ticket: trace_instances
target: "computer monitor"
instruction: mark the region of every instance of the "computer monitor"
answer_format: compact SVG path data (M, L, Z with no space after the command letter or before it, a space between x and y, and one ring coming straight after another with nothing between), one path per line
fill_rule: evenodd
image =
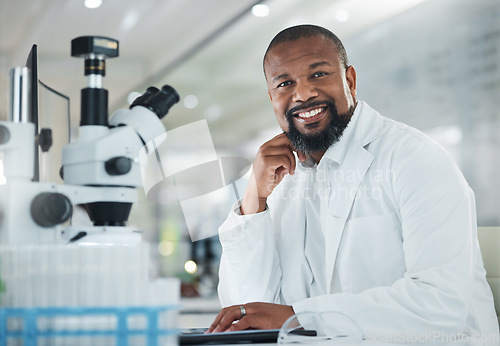
M35 124L35 134L38 134L39 130L38 125L38 77L37 54L37 46L38 45L34 44L31 49L27 58L25 66L29 69L30 75L31 76L30 81L30 108L29 121ZM38 146L39 145L35 144L35 163L34 168L33 181L39 181L39 163Z
M62 149L70 140L70 101L69 97L55 90L39 80L38 75L38 59L37 46L35 43L31 49L27 58L25 66L30 70L30 104L31 112L29 120L35 124L35 132L38 136L42 129L50 129L52 136L52 144L49 150L44 152L37 143L35 146L35 159L33 181L44 181L58 183L64 182L60 176Z

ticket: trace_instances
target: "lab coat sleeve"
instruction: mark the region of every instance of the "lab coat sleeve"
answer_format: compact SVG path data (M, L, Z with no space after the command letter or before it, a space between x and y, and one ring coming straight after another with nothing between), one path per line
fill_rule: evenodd
M327 312L340 312L339 316L346 316L339 325L345 322L344 328L348 330L353 328L352 319L363 329L366 339L385 340L399 336L405 332L420 336L438 332L442 335L456 335L462 331L471 307L473 282L478 255L476 243L476 219L473 193L452 161L445 152L433 150L429 151L427 146L421 146L419 156L401 153L392 167L394 178L392 183L400 214L404 255L407 270L403 277L390 286L371 288L357 294L342 293L313 297L293 304L294 311L298 313L306 311Z
M263 212L250 215L239 215L240 201L234 206L225 222L219 227L219 235L223 250L220 264L218 293L222 307L256 301L275 303L279 302L279 290L281 279L281 271L277 254L272 223L268 208Z

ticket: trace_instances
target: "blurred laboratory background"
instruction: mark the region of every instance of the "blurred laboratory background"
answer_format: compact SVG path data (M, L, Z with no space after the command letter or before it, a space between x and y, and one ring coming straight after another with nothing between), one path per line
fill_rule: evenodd
M383 115L411 125L433 137L447 149L459 165L476 195L479 226L498 226L500 222L500 153L500 1L491 0L212 0L0 0L0 119L7 120L9 92L9 69L15 66L23 66L33 43L38 46L38 78L47 85L70 98L70 141L78 139L80 90L86 86L82 60L70 57L70 43L73 38L84 35L99 35L118 39L120 46L120 57L107 60L107 73L102 85L109 91L110 113L125 106L149 86L171 85L179 92L180 100L163 120L168 132L183 129L177 160L188 160L194 153L189 143L200 143L200 128L209 136L206 146L219 158L225 158L228 176L222 178L221 187L210 186L204 165L193 165L190 174L172 175L145 191L139 190L140 202L134 205L129 223L143 231L145 239L151 244L154 264L151 275L158 277L180 277L183 296L215 298L220 247L216 234L218 226L228 213L232 200L209 194L223 187L232 187L232 198L239 196L244 188L244 177L260 145L280 131L269 100L262 70L262 57L269 42L276 33L287 26L303 23L319 24L335 32L345 44L351 64L357 69L359 98L369 103ZM67 134L67 119L53 119L54 131ZM215 174L208 174L208 178L221 179ZM189 128L193 124L202 124L199 128Z

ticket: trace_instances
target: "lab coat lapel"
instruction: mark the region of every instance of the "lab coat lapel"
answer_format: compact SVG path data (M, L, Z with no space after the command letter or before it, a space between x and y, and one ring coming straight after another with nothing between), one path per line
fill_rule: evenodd
M336 178L333 183L333 190L327 217L327 222L328 228L325 232L325 256L327 260L326 265L327 292L330 292L331 281L338 251L345 225L361 182L365 175L373 160L373 156L361 147L351 145L348 150L345 161L338 171L335 175Z
M382 125L382 120L380 115L363 103L360 106L361 110L358 119L356 119L355 131L350 139L348 147L342 162L339 162L339 167L335 170L331 188L331 192L328 210L326 218L324 233L325 237L326 278L327 292L331 291L332 278L339 248L346 223L361 183L374 159L373 155L365 149L365 146L372 141L381 133Z

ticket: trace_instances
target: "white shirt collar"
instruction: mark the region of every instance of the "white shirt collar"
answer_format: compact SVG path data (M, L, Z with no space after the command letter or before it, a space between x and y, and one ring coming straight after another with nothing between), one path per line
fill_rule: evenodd
M348 125L344 131L339 141L331 145L327 150L321 160L320 163L325 160L330 160L335 162L341 165L343 162L357 127L358 127L358 121L362 106L359 101L356 106L355 110L350 120Z

